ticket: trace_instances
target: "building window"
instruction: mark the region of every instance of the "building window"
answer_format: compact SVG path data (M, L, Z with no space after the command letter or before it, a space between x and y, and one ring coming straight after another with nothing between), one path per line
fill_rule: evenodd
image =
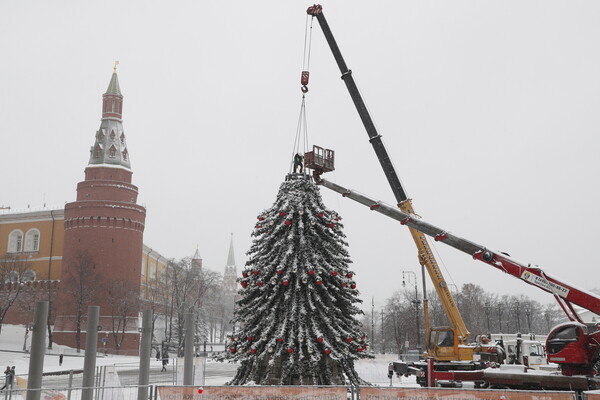
M32 229L28 230L25 236L25 248L24 246L25 251L36 252L34 251L39 251L39 249L40 233L38 229Z
M156 279L157 277L157 262L153 260L151 260L150 263L150 274L149 274L151 279Z
M33 281L36 279L36 275L35 271L31 270L28 270L23 273L23 278L21 279L25 282Z
M126 161L128 156L128 152L126 148L122 153L123 160L125 160Z
M14 283L19 282L19 275L17 271L10 271L5 277L5 283Z
M22 231L19 230L15 230L10 233L9 237L8 248L8 252L12 253L21 252L22 250L23 239L23 235Z
M113 142L115 138L115 133L113 129L110 134L110 138Z
M125 142L125 137L123 132L120 136L121 145L122 143L124 146Z
M94 152L94 156L95 158L99 158L101 155L101 151L102 149L100 145L99 144L95 146Z
M109 150L109 157L111 158L115 158L116 156L116 147L113 145L112 145Z

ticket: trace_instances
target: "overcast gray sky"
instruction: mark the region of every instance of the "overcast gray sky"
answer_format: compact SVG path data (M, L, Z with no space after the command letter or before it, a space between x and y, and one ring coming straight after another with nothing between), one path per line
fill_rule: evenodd
M124 99L124 126L140 203L148 207L144 242L171 259L192 255L197 245L208 268L222 271L227 258L230 233L234 233L238 270L243 266L257 214L271 205L289 167L301 97L299 87L307 1L105 1L101 2L4 0L0 4L0 66L1 204L19 209L62 206L75 198L101 118L101 96L108 86L114 60L120 60L118 72ZM325 15L371 111L416 210L425 219L456 234L534 264L587 290L600 287L597 258L600 192L598 188L600 105L600 3L595 1L344 1L323 1ZM327 178L393 204L392 195L321 32L315 20L307 108L309 141L336 150L337 170ZM343 216L359 288L367 305L373 295L378 306L401 286L401 270L419 271L415 247L405 227L322 188L325 203ZM551 296L440 244L435 244L446 278L458 286L471 282L497 293L524 294L551 303Z

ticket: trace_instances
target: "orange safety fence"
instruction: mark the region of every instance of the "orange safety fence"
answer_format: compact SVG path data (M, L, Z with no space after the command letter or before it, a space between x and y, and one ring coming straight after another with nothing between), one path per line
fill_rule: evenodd
M574 392L523 391L511 390L460 389L436 388L394 388L372 387L360 387L360 400L435 400L439 399L448 400L575 400L576 396Z
M600 390L596 390L594 391L584 392L584 399L587 400L600 400Z
M345 386L234 386L199 386L193 387L188 386L184 387L157 387L159 400L234 400L236 399L255 400L346 400L348 388Z

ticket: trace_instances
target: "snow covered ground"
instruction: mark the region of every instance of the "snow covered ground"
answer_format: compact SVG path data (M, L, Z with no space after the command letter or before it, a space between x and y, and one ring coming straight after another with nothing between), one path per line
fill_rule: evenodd
M22 351L25 339L25 330L23 326L3 325L0 335L0 371L4 370L5 366L14 366L18 377L26 378L29 368L29 353ZM52 350L48 350L44 358L44 373L51 372L75 370L82 370L84 363L84 352L77 354L75 349L55 344ZM356 365L356 369L360 376L367 381L377 385L390 386L390 381L387 377L388 363L398 358L394 355L385 355L377 355L375 359L360 360ZM205 385L222 385L233 377L237 368L235 364L222 363L207 360L206 369ZM134 356L123 356L109 355L105 357L99 356L96 360L96 366L117 366L122 369L126 365L131 370L135 370L139 364L139 358ZM160 374L161 362L151 358L151 370L156 372L151 374L151 384L173 382L172 374L166 373ZM392 377L392 386L402 386L417 387L414 377L405 378ZM59 366L59 353L64 353L63 366ZM27 340L26 347L30 348L31 333ZM137 383L137 379L133 375L131 384ZM170 363L170 369L176 363Z

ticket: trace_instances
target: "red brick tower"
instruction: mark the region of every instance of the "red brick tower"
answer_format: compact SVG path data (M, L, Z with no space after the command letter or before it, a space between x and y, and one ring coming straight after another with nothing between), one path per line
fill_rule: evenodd
M123 100L115 68L108 89L104 92L101 125L96 134L84 180L77 185L77 201L66 204L64 221L65 233L60 289L56 304L56 315L53 339L56 343L75 347L75 333L77 320L81 321L81 332L85 331L87 324L85 317L88 305L100 305L100 349L104 348L112 352L119 346L121 353L137 352L139 344L138 321L145 208L137 204L138 188L132 184L132 174L129 156L122 124L122 110ZM85 344L85 335L81 334L81 349ZM78 310L83 309L84 318L78 317Z

